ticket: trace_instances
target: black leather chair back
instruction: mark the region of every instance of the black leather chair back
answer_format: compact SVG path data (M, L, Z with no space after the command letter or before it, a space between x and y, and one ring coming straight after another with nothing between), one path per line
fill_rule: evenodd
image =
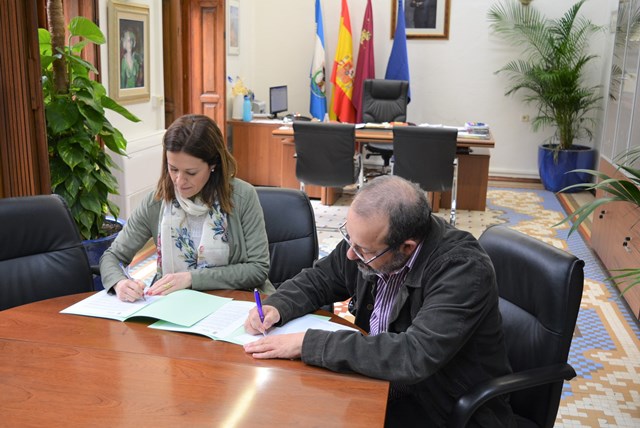
M394 149L395 163L393 173L397 175L419 184L424 191L440 192L452 189L454 174L454 160L456 155L457 137L457 130L452 128L445 128L410 126L394 127Z
M363 122L368 123L399 122L406 122L406 115L408 100L408 92L409 82L400 80L368 79L363 82L362 109Z
M303 269L311 267L318 257L318 241L314 213L308 197L305 193L299 190L280 188L256 187L259 199L263 209L269 245L270 259L270 266L269 279L276 288L286 280L293 277Z
M543 242L504 226L493 226L484 232L479 241L492 260L495 269L500 298L500 306L509 360L515 372L567 362L569 352L582 295L584 279L583 272L584 262L572 255ZM511 404L515 414L521 419L535 422L539 427L553 427L561 397L563 382L561 378L556 382L511 393Z
M356 182L358 173L354 159L355 149L355 124L350 124L315 122L293 122L296 157L296 177L301 183L330 187L342 187Z
M0 278L0 310L45 299L83 292L92 291L92 275L86 253L74 221L64 200L56 194L0 199Z

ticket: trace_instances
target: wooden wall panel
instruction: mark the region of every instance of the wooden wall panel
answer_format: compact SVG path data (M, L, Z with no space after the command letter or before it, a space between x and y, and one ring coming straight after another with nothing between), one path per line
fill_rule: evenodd
M50 193L49 171L41 86L40 85L40 66L37 36L38 18L36 0L17 1L11 0L0 0L0 170L1 180L0 197L24 196Z

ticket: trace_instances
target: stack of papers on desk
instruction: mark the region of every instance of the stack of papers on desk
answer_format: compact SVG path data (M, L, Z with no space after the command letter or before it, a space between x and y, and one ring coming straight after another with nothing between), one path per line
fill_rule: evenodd
M488 134L481 134L471 133L467 131L463 128L460 128L458 132L458 138L476 139L481 140L486 140L490 139L490 135Z
M250 310L256 305L252 302L241 301L216 296L192 290L180 290L165 296L147 296L147 301L141 300L133 303L120 301L117 297L103 290L61 311L61 313L106 318L124 321L134 317L149 317L159 320L148 327L157 329L199 334L215 340L221 340L242 345L260 339L262 335L255 336L246 333L243 326ZM329 317L322 317L314 315L306 315L289 322L283 326L270 329L268 335L303 332L311 328L331 331L344 330L358 330L329 321Z

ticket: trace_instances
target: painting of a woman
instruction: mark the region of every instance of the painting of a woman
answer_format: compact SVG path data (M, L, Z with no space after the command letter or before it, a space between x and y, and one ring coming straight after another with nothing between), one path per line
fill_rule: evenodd
M120 88L136 88L144 86L144 66L143 55L139 46L143 46L143 41L139 40L142 36L142 27L137 32L135 26L141 26L141 22L125 20L121 20L120 24L121 28L121 41ZM136 33L141 35L137 37Z

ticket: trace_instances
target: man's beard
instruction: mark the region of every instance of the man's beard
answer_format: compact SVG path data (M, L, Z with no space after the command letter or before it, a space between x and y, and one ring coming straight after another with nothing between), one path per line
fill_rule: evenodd
M393 250L391 254L392 254L392 259L387 263L382 266L377 270L364 263L360 260L357 261L357 266L360 272L366 280L376 276L378 274L389 274L394 272L398 270L404 266L408 260L410 256L405 256L402 252Z

